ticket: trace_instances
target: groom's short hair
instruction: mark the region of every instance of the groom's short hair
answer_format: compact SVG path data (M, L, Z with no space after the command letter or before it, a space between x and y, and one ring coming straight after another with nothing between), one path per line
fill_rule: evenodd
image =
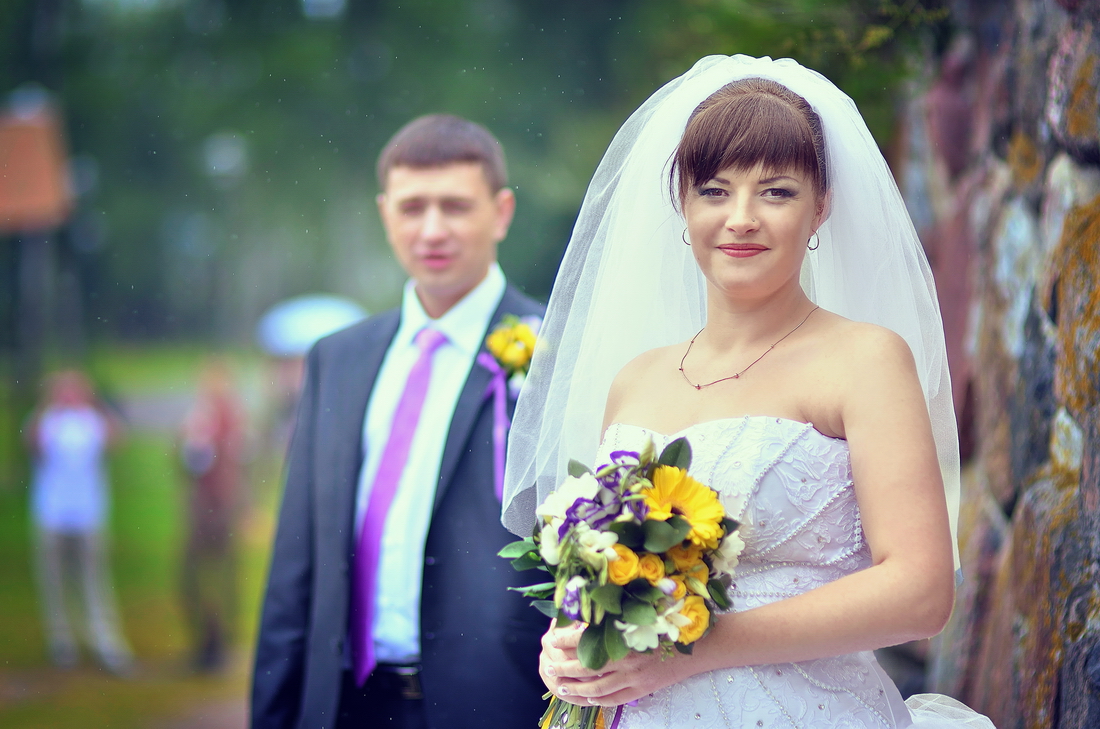
M444 114L433 114L417 118L402 127L389 141L380 154L376 169L380 190L384 191L389 171L395 167L430 168L459 163L480 163L491 190L494 194L508 183L503 149L499 141L484 126L456 116Z

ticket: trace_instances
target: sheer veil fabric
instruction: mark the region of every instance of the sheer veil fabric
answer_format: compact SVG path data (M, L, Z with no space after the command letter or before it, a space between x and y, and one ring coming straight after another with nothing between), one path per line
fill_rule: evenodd
M687 340L705 324L705 282L681 236L686 224L675 207L667 184L672 155L694 107L723 85L748 76L773 79L805 98L822 118L830 185L830 213L819 231L819 249L807 254L802 272L803 289L817 305L851 319L879 324L900 334L912 349L930 413L955 536L959 497L959 454L942 323L930 268L891 172L853 101L823 76L790 60L739 56L707 56L651 96L623 125L600 163L587 192L552 293L527 381L517 404L508 451L502 522L514 533L525 537L533 531L536 506L565 479L570 458L588 462L596 454L607 395L615 374L643 351Z

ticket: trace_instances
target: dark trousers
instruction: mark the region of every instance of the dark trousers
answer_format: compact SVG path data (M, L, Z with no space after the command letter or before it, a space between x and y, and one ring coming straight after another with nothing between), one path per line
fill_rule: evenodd
M382 670L375 670L362 687L357 687L353 672L344 670L342 681L336 729L427 729L428 725L422 698L409 698L410 678ZM414 677L418 687L418 677Z

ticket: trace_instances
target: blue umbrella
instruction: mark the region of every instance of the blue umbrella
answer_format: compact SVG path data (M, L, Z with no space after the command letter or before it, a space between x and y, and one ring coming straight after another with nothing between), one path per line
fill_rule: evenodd
M261 318L258 324L256 336L261 347L270 354L281 357L303 356L319 338L364 319L369 313L351 299L327 294L310 294L287 299L271 307Z

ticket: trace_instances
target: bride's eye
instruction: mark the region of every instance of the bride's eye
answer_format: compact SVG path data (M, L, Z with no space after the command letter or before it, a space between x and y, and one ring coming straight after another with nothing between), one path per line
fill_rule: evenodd
M700 187L698 190L698 194L702 197L717 197L725 194L725 191L721 188L710 186L706 187Z
M788 199L796 196L796 192L787 188L777 187L769 188L763 192L766 197L782 199Z

